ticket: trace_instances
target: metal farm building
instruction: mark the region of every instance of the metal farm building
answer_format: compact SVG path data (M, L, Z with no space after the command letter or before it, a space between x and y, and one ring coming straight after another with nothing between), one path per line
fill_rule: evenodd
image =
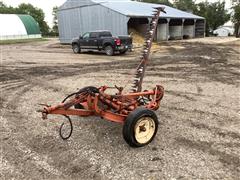
M61 43L70 43L72 39L88 31L103 30L110 30L114 36L123 35L128 35L131 27L141 33L144 33L149 24L153 9L151 8L160 6L165 7L166 14L161 13L160 19L158 23L157 32L155 39L158 41L164 41L172 39L194 38L205 37L205 18L173 8L168 6L156 4L146 3L128 0L67 0L60 8L58 12L58 17L60 40Z

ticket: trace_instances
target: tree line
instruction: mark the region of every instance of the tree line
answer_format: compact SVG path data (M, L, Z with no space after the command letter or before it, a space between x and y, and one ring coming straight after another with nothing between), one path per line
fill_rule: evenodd
M0 14L25 14L30 15L38 22L42 35L52 35L56 36L58 35L57 18L56 14L58 8L56 7L53 8L53 12L52 13L54 17L53 20L53 26L51 29L48 25L44 19L45 17L45 15L42 9L32 6L34 5L23 3L19 5L19 6L15 8L11 6L8 6L1 1L0 2Z
M185 11L204 17L206 20L206 35L208 36L212 34L215 29L224 24L230 20L235 24L235 33L238 38L240 35L240 0L231 0L232 2L232 13L230 13L225 9L225 5L226 5L225 1L220 1L211 3L206 0L202 2L196 3L196 0L173 0L172 3L168 0L138 0L136 1L144 2L161 4L176 8Z

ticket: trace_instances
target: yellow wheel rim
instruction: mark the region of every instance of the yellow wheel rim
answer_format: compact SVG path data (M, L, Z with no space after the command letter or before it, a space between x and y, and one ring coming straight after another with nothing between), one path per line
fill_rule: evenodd
M143 144L148 143L146 142L150 141L154 134L156 126L155 127L155 123L154 120L150 117L143 117L139 119L136 124L134 130L135 138L138 143Z

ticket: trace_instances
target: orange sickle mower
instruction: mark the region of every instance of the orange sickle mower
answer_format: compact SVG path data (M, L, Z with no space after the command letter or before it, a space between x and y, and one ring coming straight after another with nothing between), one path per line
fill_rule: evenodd
M98 116L102 118L113 122L122 123L123 125L123 137L128 144L133 147L141 147L151 142L154 138L158 129L158 119L154 111L155 111L159 108L161 99L163 98L164 92L164 88L158 84L157 86L151 90L142 91L142 85L147 63L149 60L149 55L159 18L160 12L164 12L164 8L158 7L154 9L149 31L147 33L145 42L143 52L140 58L141 61L137 68L132 88L132 92L125 94L123 92L123 88L115 86L117 93L113 95L108 95L105 91L113 87L103 86L98 88L90 86L80 89L79 91L69 95L58 105L54 106L42 105L44 106L43 110L39 110L42 114L42 118L47 119L48 114L62 115L66 117L70 127L68 134L64 136L63 129L64 122L61 126L59 132L62 139L67 140L72 134L73 127L72 122L69 116L72 115L87 117L88 116Z

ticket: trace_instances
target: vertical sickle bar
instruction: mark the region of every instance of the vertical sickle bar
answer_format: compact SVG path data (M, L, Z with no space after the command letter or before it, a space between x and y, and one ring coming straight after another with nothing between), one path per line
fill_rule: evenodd
M141 61L137 68L137 72L133 83L132 90L134 92L141 92L142 90L142 85L145 72L146 68L146 64L148 63L149 59L150 52L152 45L152 44L157 27L160 14L161 11L164 12L164 8L160 7L155 7L153 13L154 13L151 21L149 30L146 35L145 39L144 48L142 54L140 58Z

